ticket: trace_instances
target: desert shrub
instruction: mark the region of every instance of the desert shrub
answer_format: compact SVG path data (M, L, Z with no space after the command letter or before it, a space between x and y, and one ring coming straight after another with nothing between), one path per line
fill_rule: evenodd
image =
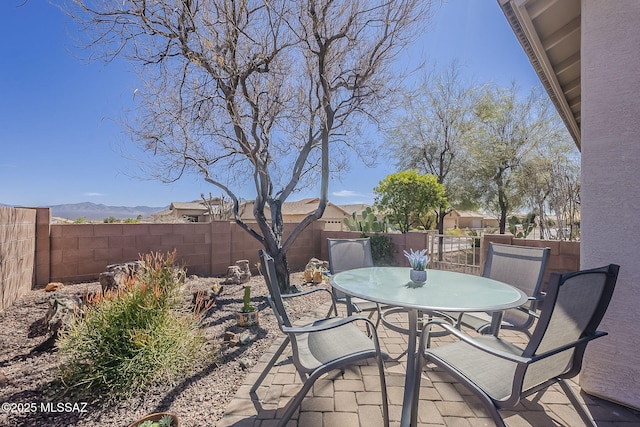
M460 237L465 235L464 229L463 231L462 229L455 227L457 228L449 228L444 231L444 234L450 236L458 236Z
M395 264L395 247L390 237L386 235L377 233L370 236L370 241L373 261L375 266L390 266Z
M175 252L166 255L152 254L143 257L139 271L123 291L102 297L86 310L84 317L78 317L68 330L62 333L59 342L60 353L66 358L62 371L62 382L71 389L119 395L132 395L156 383L177 377L189 371L201 352L204 341L199 330L198 314L181 308L180 289L185 277L185 270L174 267Z
M478 248L480 248L481 244L481 238L475 238L477 237L481 237L477 231L475 230L468 230L467 233L467 235L474 238L472 241L472 246Z

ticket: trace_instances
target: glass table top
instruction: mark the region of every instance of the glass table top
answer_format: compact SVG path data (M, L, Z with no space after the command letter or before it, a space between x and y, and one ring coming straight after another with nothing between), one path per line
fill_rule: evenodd
M405 267L371 267L349 270L336 274L331 279L331 284L337 289L353 296L384 304L426 310L465 312L494 311L520 306L527 301L527 296L516 288L502 282L478 276L442 270L427 270L427 281L422 284L413 283L409 277L410 269Z

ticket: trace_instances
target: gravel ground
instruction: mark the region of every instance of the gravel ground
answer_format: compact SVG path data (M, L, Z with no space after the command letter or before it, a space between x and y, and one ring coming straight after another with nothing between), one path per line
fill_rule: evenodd
M45 315L51 294L41 290L32 291L18 300L13 306L0 312L0 426L93 426L100 425L127 426L138 418L153 412L169 411L179 415L181 427L215 426L246 375L280 333L275 319L266 299L267 289L262 276L251 277L252 301L260 311L260 325L247 328L236 326L235 313L242 305L243 285L225 285L201 323L207 343L207 361L199 365L188 378L151 389L143 395L124 401L104 402L97 396L91 401L81 401L52 390L60 364L60 355L54 349L40 352L32 350L48 338L40 321ZM300 317L313 310L326 301L326 293L316 293L298 299L291 307L293 317ZM193 291L210 288L219 279L190 276L185 286L185 295L191 295ZM223 340L225 331L239 332L250 331L251 341L246 346L229 347ZM99 282L68 285L56 292L67 295L81 295L88 291L100 290ZM302 275L296 272L292 277L292 283L301 283Z

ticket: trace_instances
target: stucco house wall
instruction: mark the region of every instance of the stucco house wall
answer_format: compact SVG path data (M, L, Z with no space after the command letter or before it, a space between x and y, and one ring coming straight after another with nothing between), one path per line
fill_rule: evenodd
M583 268L596 267L613 262L622 265L614 296L599 329L610 332L608 337L594 341L587 349L579 382L586 392L607 398L640 409L640 394L638 384L640 376L640 336L638 329L637 315L640 304L640 265L637 254L638 234L633 232L640 228L640 148L640 57L638 49L640 45L640 2L636 0L619 0L615 2L605 2L598 0L583 0L581 34L582 134L582 234L581 247Z

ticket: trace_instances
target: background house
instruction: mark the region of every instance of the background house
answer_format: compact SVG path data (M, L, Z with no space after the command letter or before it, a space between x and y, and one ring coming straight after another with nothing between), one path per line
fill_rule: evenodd
M228 220L232 218L231 210L232 206L231 202L217 197L206 200L202 200L189 202L172 202L169 207L169 211L164 211L156 215L155 217L172 219L177 221L198 222L209 222L212 220Z
M471 229L498 228L498 219L481 213L469 211L462 211L453 209L444 217L444 229L455 229L453 228L464 229L466 228Z
M169 213L172 218L179 219L184 219L190 222L208 222L208 210L202 201L195 201L193 202L171 202L169 209Z
M285 202L282 206L283 223L299 223L308 215L318 208L319 198L308 198L297 201ZM336 205L328 201L323 215L319 220L324 226L324 230L338 231L343 230L343 226L342 222L344 218L351 216L351 213ZM253 201L248 201L243 204L243 212L240 218L249 223L255 221L253 214ZM270 212L268 206L265 206L265 215L269 218Z

